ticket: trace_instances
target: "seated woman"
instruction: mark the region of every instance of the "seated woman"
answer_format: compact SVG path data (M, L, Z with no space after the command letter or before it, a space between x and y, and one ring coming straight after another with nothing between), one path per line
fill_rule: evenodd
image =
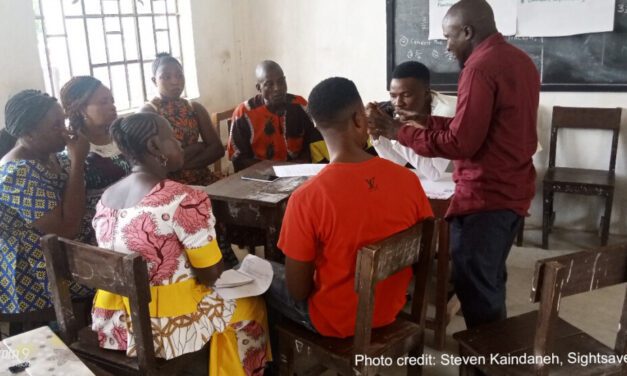
M211 122L208 112L200 103L187 101L181 97L185 84L185 78L182 66L179 61L167 53L159 53L152 65L152 80L158 89L159 95L146 104L140 111L157 113L168 120L174 132L175 137L180 141L184 151L184 161L182 169L168 175L171 179L181 183L192 185L208 185L218 180L218 176L207 168L213 163L224 156L225 152L224 147ZM200 136L203 142L198 142Z
M93 222L99 246L121 252L141 254L148 263L152 301L150 309L156 356L167 359L201 350L211 338L210 375L262 375L269 352L265 304L260 297L231 300L222 299L211 287L223 269L221 253L216 242L211 204L207 194L166 178L171 172L179 170L183 164L184 153L167 121L163 117L150 113L139 113L115 121L111 127L112 138L133 165L132 173L106 190L97 206L97 212ZM129 312L121 296L99 290L94 301L92 329L97 332L101 347L126 351L130 357L136 354L132 328L128 326Z
M85 164L86 208L81 225L81 229L77 240L93 245L97 243L91 222L95 214L96 205L105 189L130 173L130 164L112 141L109 132L110 125L118 117L111 91L96 78L89 76L78 76L73 78L62 87L60 95L62 104L72 132L81 132L89 141L90 147ZM69 167L69 160L65 158L60 158L65 169ZM66 152L61 156L67 156Z
M40 310L52 307L45 262L39 239L44 233L55 233L66 238L74 238L78 233L85 206L84 164L89 144L81 134L70 136L64 125L64 115L61 107L54 98L35 90L25 90L10 98L5 107L6 126L0 134L0 312L4 314L16 314ZM72 164L67 173L63 171L55 155L66 147ZM94 293L88 289L74 284L71 288L74 297L84 297Z

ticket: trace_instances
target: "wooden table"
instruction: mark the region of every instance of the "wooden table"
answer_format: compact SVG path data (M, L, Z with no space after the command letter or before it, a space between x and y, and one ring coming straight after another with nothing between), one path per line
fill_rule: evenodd
M206 187L205 189L211 199L214 215L219 223L246 226L265 230L266 238L265 251L264 255L266 259L281 261L283 257L281 252L277 247L278 239L283 217L288 199L292 192L305 181L308 177L292 177L280 178L272 182L265 182L242 180L242 176L258 174L274 175L272 166L288 164L287 162L263 161L256 164Z

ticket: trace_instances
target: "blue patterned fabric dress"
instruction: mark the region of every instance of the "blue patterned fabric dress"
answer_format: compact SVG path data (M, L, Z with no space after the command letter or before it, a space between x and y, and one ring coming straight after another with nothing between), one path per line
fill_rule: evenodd
M7 162L0 166L0 313L13 314L44 309L52 306L48 286L48 281L43 253L39 240L42 234L31 224L62 203L62 197L68 175L64 173L58 174L50 171L41 163L31 160L17 160ZM88 296L94 293L89 289L78 285L72 285L71 289L74 297Z

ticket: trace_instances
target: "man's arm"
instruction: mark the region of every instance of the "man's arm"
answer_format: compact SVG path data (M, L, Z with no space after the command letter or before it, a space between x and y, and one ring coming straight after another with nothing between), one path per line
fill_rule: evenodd
M253 150L250 141L252 136L247 117L243 114L241 117L234 117L229 143L230 142L235 151L231 158L235 172L239 171L259 162L260 160L255 158Z
M431 157L441 157L449 159L465 159L473 156L485 141L491 122L495 88L493 82L479 71L471 69L465 69L462 73L459 84L459 93L457 110L455 118L428 117L426 129L408 126L403 126L398 130L397 137L402 144L412 148L419 155ZM448 123L448 129L436 130L440 128Z
M285 261L285 272L287 288L291 296L295 299L300 301L305 300L308 298L313 288L314 282L313 278L315 269L314 262L312 261L306 262L298 261L286 256Z

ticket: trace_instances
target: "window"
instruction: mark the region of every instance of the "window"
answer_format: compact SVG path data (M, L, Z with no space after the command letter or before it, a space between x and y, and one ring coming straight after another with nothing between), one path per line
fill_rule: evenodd
M196 82L195 69L186 69L195 62L185 60L183 53L179 0L33 0L36 19L40 59L44 74L47 91L58 97L60 89L72 76L91 75L99 79L112 90L119 111L123 112L139 107L154 95L151 66L157 52L169 52L184 64L188 83Z

